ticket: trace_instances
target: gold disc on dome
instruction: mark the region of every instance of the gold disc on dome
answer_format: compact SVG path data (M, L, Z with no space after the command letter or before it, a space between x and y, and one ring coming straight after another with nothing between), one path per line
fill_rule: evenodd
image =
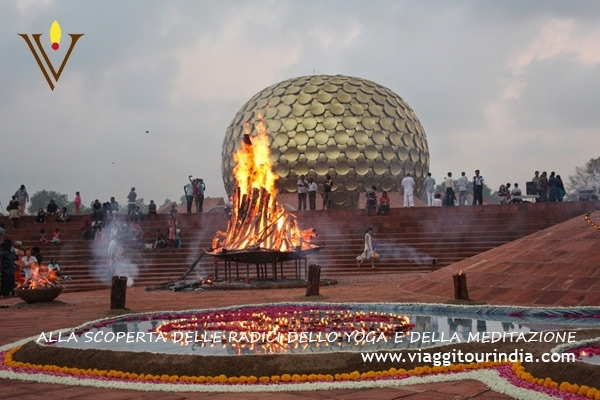
M403 138L403 140L406 146L411 147L415 146L414 145L414 137L412 134L408 133L404 133Z
M368 173L369 169L369 165L364 161L360 161L356 163L355 170L357 174L361 176L365 176Z
M398 106L397 108L396 106L396 111L401 118L406 120L407 118L408 120L407 115L405 110L402 106Z
M287 94L295 94L299 93L301 89L300 87L296 85L291 85L293 86L289 86L286 91Z
M296 119L294 118L288 118L283 122L284 126L287 131L292 131L296 128L298 124Z
M380 116L382 113L382 109L374 103L370 103L368 108L370 113L375 116Z
M385 104L384 106L384 110L385 114L392 118L397 118L396 107L389 104Z
M278 108L278 117L280 118L284 118L290 115L292 109L291 108L289 105L279 105Z
M336 118L332 117L326 117L323 121L322 125L327 129L334 129L337 125L338 122Z
M331 94L328 93L323 91L320 91L317 95L317 99L320 103L324 103L325 104L330 102L332 98Z
M281 128L282 124L280 119L271 119L267 120L267 127L269 131L269 132L273 133L275 132L279 132L280 128Z
M414 165L412 162L408 161L404 164L404 172L405 174L410 173L414 175Z
M350 93L354 93L357 91L357 87L347 82L345 82L342 87L345 92Z
M258 100L257 100L256 104L256 108L265 108L268 104L268 99L266 98L262 98Z
M395 182L395 181L393 178L387 177L383 179L381 183L381 189L384 191L390 191L393 189Z
M309 170L309 168L307 164L302 162L298 162L294 167L294 170L297 175L304 175L308 174Z
M419 161L419 150L415 148L412 148L410 152L410 157L413 162L415 162Z
M361 122L364 128L367 129L371 130L376 128L376 120L370 117L364 117Z
M338 159L327 159L327 163L329 167L330 168L335 169L335 167L338 161L336 160Z
M348 200L347 197L348 197L346 191L342 190L340 189L342 188L336 188L333 193L333 201L336 206L344 206Z
M299 156L299 152L296 148L292 147L290 147L284 152L283 157L289 161L295 161L297 160Z
M403 133L407 131L405 123L405 120L399 119L395 119L394 123L396 127L399 132Z
M298 132L293 136L292 141L293 139L296 143L296 144L301 146L306 144L308 142L309 138L308 134L304 132Z
M317 116L321 115L324 113L325 109L324 105L319 102L315 101L311 104L309 111L310 110L311 115Z
M300 104L294 104L292 110L292 114L297 117L299 117L304 116L304 115L306 111L306 107Z
M393 148L389 146L385 146L382 150L382 154L384 159L390 161L394 159L396 154Z
M341 90L337 92L337 98L340 103L348 103L352 100L352 96L349 94Z
M379 177L375 177L371 175L370 175L364 180L364 184L365 188L370 188L374 186L376 187L376 190L378 190L377 186L378 186L379 181Z
M336 103L332 104L330 109L333 115L343 115L345 110L345 108L342 104Z
M359 183L357 178L355 177L349 177L344 181L346 189L353 191L357 189Z
M423 172L423 165L421 164L417 164L415 168L415 173L417 177L420 177L424 175Z
M323 86L323 90L330 93L336 92L338 90L338 86L331 83L327 83Z
M325 81L321 78L317 76L313 77L312 77L309 82L311 84L318 86L322 85L324 82Z
M263 116L267 119L271 119L275 117L277 115L278 109L274 107L270 107L265 110L265 115Z
M374 93L373 94L373 100L378 104L382 106L384 106L386 103L387 105L387 97L385 96L380 95L380 94L376 92Z
M274 140L277 145L279 146L283 146L287 144L289 140L289 136L287 135L288 134L283 132L276 135Z
M361 105L357 104L353 104L350 106L350 110L354 115L358 116L362 116L364 112L364 108Z
M409 153L408 155L408 150L404 147L399 147L398 150L398 157L401 161L405 161L408 159Z
M319 175L322 176L326 175L329 171L329 167L326 161L320 161L318 162L317 162L314 168L315 172Z
M329 160L335 159L339 156L340 152L339 148L336 146L328 146L325 152L326 155Z
M318 158L319 154L319 152L317 148L313 146L308 146L305 152L305 157L306 155L307 160L315 160Z
M353 137L357 144L363 144L367 143L369 137L367 133L363 131L358 131L354 133ZM363 126L364 124L364 119L363 121Z
M368 103L370 100L370 96L360 91L357 91L355 96L357 101L364 104L368 104Z
M329 136L327 132L323 131L318 131L320 132L316 132L314 137L315 141L318 145L323 145L327 143L329 139Z
M381 128L388 131L392 130L393 124L393 119L389 118L380 118L379 125L380 123Z
M345 144L348 142L349 136L347 132L345 131L337 131L334 135L334 139L337 144Z
M416 133L415 125L413 121L409 119L410 120L406 120L406 122L407 130L411 133Z
M373 166L373 169L377 175L381 175L385 173L383 172L386 172L387 168L386 164L382 161L376 161Z
M297 99L297 96L293 95L287 95L283 97L282 98L283 105L284 104L289 106L295 103Z
M303 91L310 94L315 93L317 92L319 88L315 85L311 84L307 84L307 85L303 87Z
M280 178L284 178L288 176L289 172L289 168L287 165L279 163L276 163L274 167L274 171Z
M392 175L397 176L401 173L403 172L402 164L396 161L390 165L390 171Z
M357 126L357 122L356 118L349 116L348 117L344 117L343 122L344 127L347 129L353 129Z
M303 127L307 130L310 130L315 128L317 124L317 122L315 118L309 117L308 118L304 118L304 119L302 122Z
M348 146L345 152L347 158L351 160L354 160L358 158L360 154L360 152L357 146L353 145L349 145L351 146Z
M281 95L285 94L285 88L281 87L279 87L273 90L273 95L278 96L283 96Z
M337 174L340 175L345 175L349 172L350 168L350 167L347 162L343 161L340 161L336 163L335 168Z
M303 91L298 95L298 103L302 104L303 105L308 103L312 100L312 96L309 94Z
M377 157L379 154L379 152L375 146L371 145L370 145L366 147L365 151L365 155L367 158L368 159L373 160L377 159Z
M293 179L287 179L284 184L284 190L289 193L293 193L297 191L297 181Z
M368 85L364 82L363 83L360 88L362 91L368 94L372 94L374 90L374 88Z
M246 105L244 109L244 112L251 112L256 106L256 102L252 101L249 101Z
M346 80L344 77L340 77L339 75L337 76L336 76L329 78L329 82L334 83L332 84L340 85L347 81Z
M382 145L387 144L386 141L387 143L386 137L384 133L380 131L377 131L372 134L373 141L377 144Z

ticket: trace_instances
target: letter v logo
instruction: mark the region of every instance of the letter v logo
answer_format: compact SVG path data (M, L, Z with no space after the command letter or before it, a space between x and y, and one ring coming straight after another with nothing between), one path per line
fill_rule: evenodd
M57 72L43 47L40 38L43 34L32 34L33 40L47 65L50 73L57 83L69 58L77 42L84 34L67 34L71 37L71 42L67 52ZM32 42L28 34L17 34L25 40L28 46L43 74L51 89L54 90L55 86L52 80ZM57 21L54 21L50 30L50 37L53 50L58 50L61 34L60 27Z

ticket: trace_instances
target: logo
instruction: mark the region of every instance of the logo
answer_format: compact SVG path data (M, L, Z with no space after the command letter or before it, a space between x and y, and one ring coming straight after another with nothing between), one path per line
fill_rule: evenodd
M17 34L25 40L52 91L55 87L55 84L53 83L49 73L50 72L56 83L58 81L69 58L77 42L84 34L68 34L71 39L70 45L63 59L59 69L56 71L41 43L41 39L42 34L32 34L33 40L47 65L49 71L47 71L28 34ZM52 50L56 51L60 48L61 32L60 26L56 20L54 20L50 28L50 40Z

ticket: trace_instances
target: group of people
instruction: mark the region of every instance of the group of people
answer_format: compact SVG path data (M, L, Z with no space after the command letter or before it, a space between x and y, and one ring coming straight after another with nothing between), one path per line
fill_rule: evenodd
M444 180L443 186L445 190L444 199L441 199L441 193L437 193L436 182L429 171L424 181L427 198L428 207L441 206L453 206L457 204L461 206L468 205L469 201L468 196L469 178L467 178L466 173L462 172L460 177L455 181L453 177L452 172L448 172ZM485 181L479 170L475 170L475 174L471 181L473 188L473 196L472 205L483 205L483 189ZM455 193L458 192L458 200Z
M301 175L297 182L298 206L297 211L307 210L307 197L308 197L309 210L316 210L316 201L318 186L312 177L306 179L305 175ZM333 201L332 194L333 181L330 175L327 175L324 183L323 200L322 209L331 209Z
M187 213L192 213L192 206L195 205L196 211L198 213L203 213L203 205L206 187L206 186L202 178L193 178L192 174L188 176L189 182L183 188L186 199Z
M566 193L566 191L561 176L552 171L549 177L546 171L543 171L541 175L540 175L539 171L535 171L534 176L531 181L533 186L535 187L536 195L539 196L538 201L543 202L562 202Z

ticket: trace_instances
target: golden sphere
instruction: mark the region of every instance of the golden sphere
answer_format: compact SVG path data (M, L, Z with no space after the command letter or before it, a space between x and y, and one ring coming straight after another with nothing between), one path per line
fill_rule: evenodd
M264 120L271 138L271 156L274 171L279 177L277 184L280 193L295 193L299 176L303 174L314 178L322 192L326 174L334 180L333 195L335 206L339 208L356 206L360 193L375 185L379 191L401 190L400 182L409 172L416 181L416 195L421 196L423 192L424 180L429 170L429 151L425 132L415 113L403 99L389 89L371 81L359 78L345 76L313 75L290 79L271 86L254 95L236 114L227 129L222 148L222 174L226 192L230 195L235 191L234 164L232 154L240 148L246 122L255 127L260 117Z

